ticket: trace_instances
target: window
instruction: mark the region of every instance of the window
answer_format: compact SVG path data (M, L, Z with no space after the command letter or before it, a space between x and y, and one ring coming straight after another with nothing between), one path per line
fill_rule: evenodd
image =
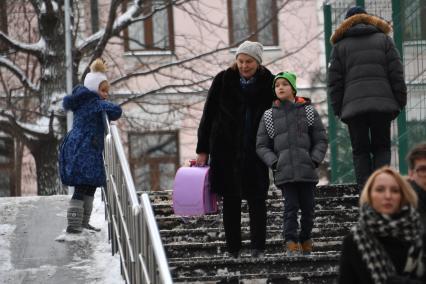
M274 46L278 45L278 37L276 0L228 0L228 11L229 29L230 45L233 45L247 38L250 34L254 34L248 38L249 40L258 41L267 46Z
M402 1L402 8L403 10L401 22L402 22L403 32L404 41L417 40L426 40L426 0L413 0L411 1Z
M170 190L172 189L174 177L179 164L178 143L178 131L168 132L136 133L129 133L129 149L130 157L129 161L136 188L145 191Z
M138 21L130 25L125 33L125 39L126 37L125 46L126 50L130 50L134 51L141 50L174 50L174 40L173 17L173 7L170 0L149 0L143 2L143 15L153 15L142 21Z
M14 171L15 167L14 160L14 143L12 138L6 137L0 137L0 197L10 196L15 195L14 188Z
M8 34L8 29L7 9L6 0L0 0L0 32L1 30L4 34ZM6 50L6 46L4 43L0 42L0 52Z

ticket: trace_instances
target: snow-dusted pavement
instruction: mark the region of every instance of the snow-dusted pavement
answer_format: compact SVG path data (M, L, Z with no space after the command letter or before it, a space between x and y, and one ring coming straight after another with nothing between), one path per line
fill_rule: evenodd
M66 210L70 196L63 195L44 197L34 197L0 198L0 283L14 284L27 283L42 284L73 283L88 283L117 284L124 283L120 274L119 255L112 256L107 234L107 223L104 217L104 210L99 188L95 196L94 207L90 224L103 229L98 233L86 231L79 235L66 234L64 230L66 225Z

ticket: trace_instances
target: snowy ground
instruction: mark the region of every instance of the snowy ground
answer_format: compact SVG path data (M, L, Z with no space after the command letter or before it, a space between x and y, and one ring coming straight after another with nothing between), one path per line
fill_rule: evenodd
M99 233L85 231L80 235L72 235L65 233L64 229L66 225L66 209L70 196L0 198L0 283L14 284L27 283L96 283L117 284L124 283L120 274L119 255L112 256L110 243L108 242L107 225L104 216L104 208L101 198L100 192L98 188L95 198L91 224L102 229Z

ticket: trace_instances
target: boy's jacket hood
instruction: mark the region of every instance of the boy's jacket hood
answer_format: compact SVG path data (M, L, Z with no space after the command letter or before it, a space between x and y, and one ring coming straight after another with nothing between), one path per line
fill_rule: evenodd
M386 34L390 33L392 29L389 23L382 19L376 16L367 14L357 14L348 18L342 22L332 35L330 40L333 45L345 37L360 34L365 34L369 33L382 32ZM354 26L360 24L364 24L359 26L359 30Z
M303 97L295 96L295 101L291 103L297 104L295 105L299 106L304 105L309 105L311 104L311 100L309 98L305 97ZM273 101L272 107L280 107L283 102L282 102L278 99L277 99ZM284 103L288 103L290 101L284 101Z
M72 95L66 96L66 99L64 99L63 106L65 110L71 110L73 111L77 109L81 106L87 103L87 102L100 99L100 98L97 93L91 91L85 87L81 85L77 85L72 91Z

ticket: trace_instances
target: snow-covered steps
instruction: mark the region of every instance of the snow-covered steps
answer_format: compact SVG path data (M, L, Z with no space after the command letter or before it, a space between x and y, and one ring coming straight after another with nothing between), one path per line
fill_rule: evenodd
M173 283L183 283L206 284L215 284L228 283L237 284L235 283L252 284L268 283L279 284L302 284L306 283L325 284L331 284L337 276L337 272L334 270L329 271L319 271L299 272L295 273L291 272L290 273L283 271L275 273L269 273L261 275L257 274L245 274L237 273L237 275L227 275L226 270L221 277L215 276L210 277L205 275L202 280L194 279L194 277L189 277L181 276Z
M225 242L223 241L196 242L191 240L187 241L181 241L164 244L167 256L171 260L174 258L184 258L186 257L190 259L193 257L210 257L214 256L227 258L226 247ZM323 237L313 238L314 248L315 252L340 251L343 237L341 235L336 237ZM285 249L284 241L281 237L280 239L268 239L266 242L266 253L280 253L284 255ZM242 240L242 250L248 253L250 252L250 242L247 240Z
M333 198L321 196L315 198L315 210L328 209L354 209L358 210L358 196L354 195L348 196L338 196ZM169 199L167 200L163 199L159 202L157 202L154 208L156 216L168 216L173 215L172 201ZM268 212L283 212L283 201L281 195L277 195L266 200L266 205L268 209ZM242 212L248 212L248 205L244 200L242 203Z
M280 189L273 188L268 192L267 209L267 237L265 257L259 258L251 258L247 205L243 201L242 210L242 231L243 247L240 258L234 259L228 256L225 245L221 211L217 214L189 218L174 216L172 208L171 191L150 193L156 218L160 233L175 283L242 283L246 284L255 283L331 283L336 279L342 239L357 221L358 217L358 195L359 189L353 185L340 185L336 186L324 186L318 187L315 194L316 206L313 234L314 252L311 257L286 257L284 242L282 235L283 219L283 203Z
M156 217L158 225L160 229L190 229L208 227L219 226L223 223L220 215L207 215L202 217L190 218L186 218L178 217L174 215L164 217L162 216ZM317 210L315 213L314 223L320 224L321 223L329 223L336 224L344 222L355 222L358 217L358 210L356 209L332 208L334 209L329 209ZM282 212L267 212L267 222L268 226L273 225L282 224L283 214ZM248 213L243 212L241 218L243 227L248 226L249 218Z
M217 240L225 241L224 231L222 227L214 226L216 227L203 227L191 229L176 229L178 228L160 230L160 232L163 242L168 243L174 243L182 241L186 242L190 241L197 242L209 242ZM356 223L353 222L338 223L331 223L321 224L314 223L314 227L312 233L314 238L322 236L332 237L335 236L341 236L347 234L352 226ZM282 224L273 224L268 227L267 234L267 239L281 239L283 233ZM249 227L242 227L242 239L249 239Z
M303 256L291 257L284 257L281 253L267 254L261 258L253 258L248 254L243 253L239 259L218 257L202 258L195 257L190 260L170 260L169 263L173 278L178 280L175 282L184 281L188 282L197 281L211 281L213 280L220 281L224 278L229 279L236 276L242 279L257 279L273 277L277 280L277 276L287 276L300 277L300 271L311 272L322 272L336 275L335 263L339 258L339 254L335 252L334 254L313 254L308 257ZM305 273L305 276L310 275Z

